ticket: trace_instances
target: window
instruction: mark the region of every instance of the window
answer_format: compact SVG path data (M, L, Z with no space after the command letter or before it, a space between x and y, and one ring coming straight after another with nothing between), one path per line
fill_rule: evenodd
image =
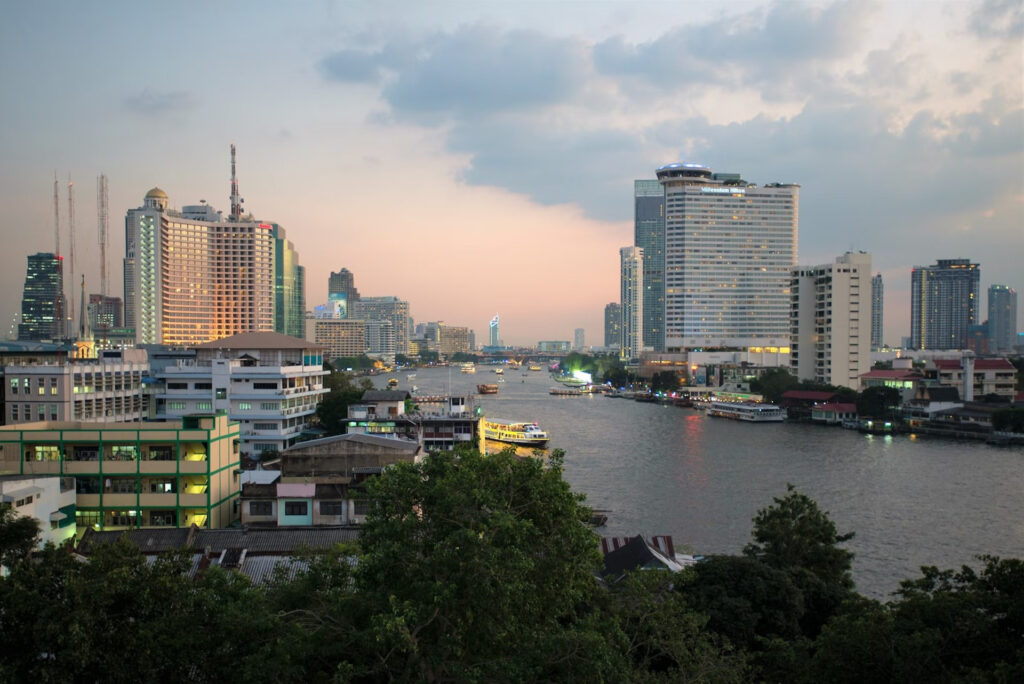
M172 510L153 510L149 512L150 521L150 525L157 527L165 526L172 527L176 526L176 511Z
M15 404L12 404L11 411L11 418L12 422L14 421L18 421L19 417L19 405Z
M149 459L157 461L169 461L173 460L173 447L169 445L161 445L157 446L149 446Z
M226 388L219 388L215 390L215 398L219 400L226 399Z
M167 401L167 409L173 411L184 411L186 408L186 401Z
M278 389L277 383L257 382L253 382L253 388L257 390L274 390Z
M268 501L249 501L249 514L253 516L268 516L272 515L272 502Z
M279 408L279 404L276 402L262 402L260 405L261 410L268 411L277 411Z
M60 454L59 447L55 445L34 446L34 455L36 461L56 461L60 460Z
M117 461L135 461L137 452L135 445L113 445L111 448L111 455L110 460Z
M248 411L252 410L252 406L251 402L238 402L238 411Z
M285 515L292 516L303 516L307 515L308 507L308 502L304 501L285 501Z
M57 378L50 378L49 381L50 394L55 396L58 392L57 387Z
M341 501L320 501L320 514L326 516L339 516L343 515L343 509L344 503Z
M181 382L170 382L166 384L168 390L187 390L187 383Z
M19 382L18 378L10 378L10 390L11 394L18 394Z
M207 411L212 410L212 403L208 401L201 401L196 403L196 411Z
M369 514L369 500L365 499L356 499L354 502L354 514L358 516L363 516Z
M57 404L49 404L50 418L51 421L58 421L58 415Z
M263 423L257 422L252 425L255 430L277 430L279 426L275 423Z
M194 389L199 390L208 390L212 389L212 383L200 383L198 382L194 384Z

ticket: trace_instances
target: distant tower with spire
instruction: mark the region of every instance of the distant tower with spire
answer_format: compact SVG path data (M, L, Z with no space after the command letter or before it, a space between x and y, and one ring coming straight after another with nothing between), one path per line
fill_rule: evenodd
M81 280L81 287L78 330L76 339L74 343L74 357L81 359L92 359L97 357L96 344L87 313L85 287L85 277L83 273Z

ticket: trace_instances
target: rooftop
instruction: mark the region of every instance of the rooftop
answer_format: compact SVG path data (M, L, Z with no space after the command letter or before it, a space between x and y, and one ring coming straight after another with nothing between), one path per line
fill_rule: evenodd
M267 349L271 350L282 349L322 349L322 347L311 342L275 332L265 331L263 332L248 332L197 345L196 349L246 350L253 349Z

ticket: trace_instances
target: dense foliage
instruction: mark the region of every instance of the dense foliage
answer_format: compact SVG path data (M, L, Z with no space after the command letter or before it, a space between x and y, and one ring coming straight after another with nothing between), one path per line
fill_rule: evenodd
M1024 681L1024 562L983 557L980 571L923 569L922 578L905 582L891 603L878 603L856 595L850 573L851 554L839 546L848 539L810 498L792 489L756 515L751 542L739 556L715 556L682 573L643 569L610 586L599 579L600 558L595 535L584 524L590 513L562 477L560 453L549 461L465 452L432 455L419 464L398 464L370 484L371 512L358 545L302 556L306 566L293 576L282 572L267 586L252 586L243 575L212 567L190 578L191 555L177 551L152 564L125 541L101 547L84 563L64 548L48 548L26 557L39 529L6 511L0 519L0 550L11 571L0 580L0 682L224 682L285 681L516 682L539 681L636 682L927 682Z
M329 390L328 394L324 395L317 409L316 415L320 426L330 435L343 434L346 430L348 410L349 405L357 403L361 400L363 393L374 388L372 381L365 377L357 379L351 374L346 372L337 370L326 362L323 367L330 372L324 379L325 388Z

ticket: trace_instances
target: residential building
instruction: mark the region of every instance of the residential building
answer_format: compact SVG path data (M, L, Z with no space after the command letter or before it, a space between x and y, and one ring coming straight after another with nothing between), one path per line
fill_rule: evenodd
M934 379L939 386L957 388L965 401L979 400L987 395L994 395L1013 400L1016 392L1017 368L1005 358L975 358L968 356L969 361L965 363L965 359L935 359L926 363L924 370L925 376ZM964 382L967 375L972 379L969 385Z
M611 302L605 306L604 313L604 347L609 348L620 349L622 343L621 330L622 308L618 302Z
M42 422L0 427L0 473L21 475L73 477L75 481L75 522L78 532L93 526L97 529L147 527L225 527L238 517L239 426L221 415L197 415L162 423L101 423L81 421Z
M665 190L659 180L634 180L634 245L643 250L643 304L642 341L643 347L659 352L664 350L665 328Z
M276 223L271 223L273 229L275 257L274 262L274 332L300 338L304 335L305 301L305 268L298 263L299 257L291 241L286 239L284 229Z
M808 267L798 267L793 270L790 286L792 299L791 324L791 368L799 379L858 390L861 375L871 369L870 349L871 321L867 309L868 284L871 271L871 256L865 253L846 252L831 264Z
M12 359L3 366L4 414L0 423L11 425L40 422L91 421L105 423L137 422L146 418L148 412L143 393L143 384L148 378L150 369L146 351L141 349L103 350L96 359L77 359L70 356Z
M672 163L657 169L657 176L665 191L665 350L714 347L783 346L789 345L790 271L796 265L799 197L799 184L775 183L762 186L746 183L736 174L713 173L710 168L696 164Z
M328 306L332 308L335 315L340 318L348 318L353 304L359 300L360 296L354 282L354 275L346 268L342 268L338 273L330 272L328 284Z
M75 536L76 530L76 501L75 478L46 475L0 475L0 508L9 507L18 515L34 518L38 522L40 534L37 548L41 548L48 543L59 545L66 540Z
M585 349L585 336L583 328L576 328L574 331L574 336L573 349L581 352Z
M401 300L393 296L381 296L379 297L362 297L351 306L349 317L357 320L370 321L391 321L395 338L394 345L396 354L409 354L410 309L408 301Z
M497 347L501 346L500 331L500 319L498 314L497 314L489 321L489 346L493 347Z
M469 335L469 331L468 327L449 326L442 323L438 325L437 336L438 352L442 357L447 358L457 353L468 353L470 350Z
M881 273L877 273L871 280L871 351L877 351L885 346L883 332L884 310L884 286Z
M323 348L313 343L272 332L241 334L196 346L196 359L167 367L158 375L161 385L156 397L156 417L170 419L214 410L224 412L240 425L241 453L244 458L255 459L265 451L281 451L295 443L308 426L323 395L329 391L324 388Z
M938 260L936 264L928 267L914 266L911 275L911 349L966 349L969 328L977 322L980 275L980 266L968 259L958 258Z
M988 290L988 327L989 349L993 352L1013 352L1017 341L1017 310L1018 304L1016 291L1007 285L992 284Z
M365 345L365 353L371 356L383 359L389 362L393 362L396 355L394 326L391 320L370 320L361 322L364 327L365 335L364 339Z
M407 408L407 401L412 397L408 392L391 390L371 390L364 393L360 403L349 406L347 432L351 434L368 434L403 439L420 444L425 451L451 450L460 444L480 445L479 417L472 398L463 396L417 396L414 404Z
M331 361L338 358L362 356L369 349L368 338L368 330L372 328L379 333L381 322L365 322L361 320L336 318L311 318L306 318L306 341L323 348L323 357Z
M21 321L18 326L18 340L55 340L64 338L67 332L66 328L67 302L64 294L63 271L63 258L52 253L36 253L27 257L27 267L21 307Z
M620 291L621 323L621 338L620 357L629 359L638 357L643 347L643 295L644 291L643 272L643 249L638 247L622 247L620 251Z

